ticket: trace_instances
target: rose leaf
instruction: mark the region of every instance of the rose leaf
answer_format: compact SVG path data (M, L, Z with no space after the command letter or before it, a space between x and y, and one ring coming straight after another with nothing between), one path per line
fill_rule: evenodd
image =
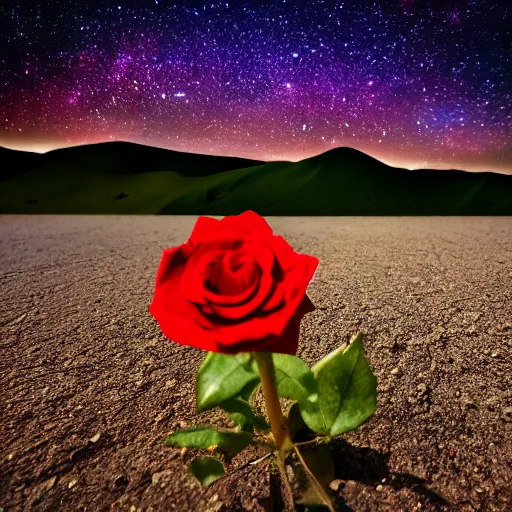
M295 356L284 354L273 354L277 390L280 397L287 398L298 402L303 420L309 428L321 435L327 435L328 431L323 420L318 405L318 395L317 384L313 374L306 363L299 358Z
M311 368L316 380L318 389L318 407L329 435L334 436L355 429L373 414L376 408L377 386L376 378L371 369L364 355L361 340L362 336L360 333L353 337L348 347L343 345L323 358Z
M250 364L251 356L249 353L242 353L235 355L230 355L215 353L209 353L199 370L197 382L197 395L196 402L198 410L204 410L215 406L231 398L236 397L251 383L256 383L259 379L258 373L254 371Z
M192 461L189 466L190 473L199 481L202 486L206 487L221 477L225 474L224 466L220 461L212 457L200 457Z
M214 447L232 457L248 446L252 440L252 434L245 432L241 432L219 431L211 427L192 427L186 429L180 430L171 435L166 438L167 445L194 448L201 448L205 449Z
M242 431L253 432L255 427L259 430L267 431L271 429L263 417L254 413L249 403L241 398L237 397L238 398L232 398L220 404L220 408L221 408L228 413L232 421L242 429Z

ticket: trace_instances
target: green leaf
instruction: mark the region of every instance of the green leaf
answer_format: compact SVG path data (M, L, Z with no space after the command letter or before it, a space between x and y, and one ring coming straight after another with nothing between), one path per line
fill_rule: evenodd
M276 378L276 383L279 396L297 401L300 403L307 402L310 396L316 393L316 385L314 377L307 364L298 357L286 354L281 354L273 353L272 357L274 365Z
M189 470L194 477L199 481L202 486L207 486L214 482L225 474L223 464L218 460L212 457L200 457L192 461L189 466Z
M298 402L293 402L289 409L287 414L288 424L290 435L292 442L301 442L312 439L314 436L314 432L307 426L302 417L300 409L300 406Z
M361 340L362 336L360 333L353 337L348 347L343 346L329 354L313 366L312 371L315 376L318 388L318 406L328 434L334 436L354 429L372 415L376 408L376 379L364 355Z
M297 453L306 473L305 484L296 503L303 505L320 505L328 508L329 510L334 511L329 485L335 476L335 469L330 449L325 445L322 445L302 450Z
M228 400L220 404L220 407L227 412L234 423L240 426L243 431L249 432L253 432L255 427L260 430L269 430L270 428L263 417L254 413L249 403L241 398L237 397Z
M214 353L210 353L206 358L199 370L197 384L197 410L203 410L213 407L231 398L238 396L249 384L258 382L259 376L251 366L251 355L248 353L242 353L235 355L230 355Z
M326 427L318 407L318 393L317 384L314 376L306 363L299 358L295 356L283 354L273 354L273 360L275 369L277 390L280 397L292 399L299 403L302 418L309 428L322 435L327 435L328 431Z
M258 389L261 383L259 373L258 374L258 379L256 380L251 381L247 384L245 385L237 396L242 399L249 402L251 400L255 393Z
M167 437L166 442L169 446L175 446L195 448L209 448L215 446L221 451L225 452L230 456L234 456L248 446L252 439L252 434L245 432L218 431L210 427L193 427L181 430Z

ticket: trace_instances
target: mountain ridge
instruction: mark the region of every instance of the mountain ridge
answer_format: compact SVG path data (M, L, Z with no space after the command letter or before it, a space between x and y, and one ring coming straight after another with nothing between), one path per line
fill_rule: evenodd
M0 171L0 213L120 213L203 214L226 215L252 209L263 215L511 215L512 210L512 176L489 172L469 172L457 170L403 169L389 166L370 156L353 148L340 147L298 162L263 162L238 158L185 153L126 142L108 142L55 150L43 154L36 154L1 148L0 158L14 162Z

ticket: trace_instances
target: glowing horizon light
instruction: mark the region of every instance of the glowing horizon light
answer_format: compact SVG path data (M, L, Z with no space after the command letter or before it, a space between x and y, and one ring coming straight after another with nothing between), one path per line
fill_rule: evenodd
M277 159L302 159L322 152L328 141L336 140L336 145L352 147L407 168L417 168L425 160L437 168L512 170L509 112L510 78L509 62L496 45L496 36L509 12L506 2L468 2L455 30L440 2L429 2L429 17L424 17L424 3L410 0L399 2L408 5L384 9L380 3L345 0L326 10L325 0L312 0L297 6L297 2L210 2L181 4L156 0L126 4L116 2L100 7L70 0L59 0L57 12L51 3L16 2L16 8L3 10L7 29L0 32L0 43L3 47L0 145L28 148L46 143L55 148L114 140L122 140L186 152L227 154L259 160L272 156ZM475 51L474 26L478 24L479 51Z

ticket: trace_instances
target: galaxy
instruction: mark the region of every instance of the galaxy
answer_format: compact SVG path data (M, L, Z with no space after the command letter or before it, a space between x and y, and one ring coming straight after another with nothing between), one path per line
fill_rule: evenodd
M50 2L4 2L0 7L0 145L7 147L41 152L60 147L114 140L122 140L187 152L245 157L261 160L300 160L340 146L354 147L389 164L413 169L422 167L512 172L512 10L505 1L463 0L448 1L386 0L370 2L317 0L301 1L181 2L162 0L131 2L85 2L58 0Z

